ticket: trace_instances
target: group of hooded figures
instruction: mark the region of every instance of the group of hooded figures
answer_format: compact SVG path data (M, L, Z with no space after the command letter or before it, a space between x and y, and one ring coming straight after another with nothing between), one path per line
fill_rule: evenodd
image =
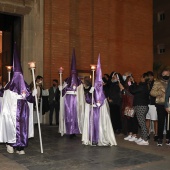
M110 146L117 145L112 125L110 118L110 111L108 103L103 91L103 85L101 68L100 59L99 55L98 60L94 85L89 92L85 94L83 84L77 75L76 66L75 52L73 51L71 67L71 73L69 77L64 81L62 88L60 86L60 103L59 126L59 134L60 132L62 137L64 134L71 135L82 134L82 144L87 145ZM16 153L21 154L25 154L24 148L28 146L28 138L34 137L33 110L33 104L35 100L35 96L37 93L36 89L31 92L29 86L24 80L20 61L17 54L16 49L16 45L14 45L13 66L13 77L7 84L0 92L0 143L6 143L7 151L10 153L14 153L14 149L16 149Z

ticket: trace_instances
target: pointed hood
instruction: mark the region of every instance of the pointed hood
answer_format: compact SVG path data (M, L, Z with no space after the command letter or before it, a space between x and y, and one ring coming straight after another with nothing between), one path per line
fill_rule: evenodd
M71 72L75 72L74 71L76 72L76 60L75 53L75 49L73 49L72 57L71 66Z
M94 92L94 99L96 104L99 103L100 103L100 106L104 103L105 97L103 90L103 87L102 74L100 60L100 55L99 53L97 67L96 72L96 76L94 84L95 91Z
M13 59L13 76L11 80L7 85L5 88L5 90L9 89L10 90L14 92L15 92L20 95L21 94L24 92L27 94L30 93L29 87L25 82L23 77L21 63L17 53L16 44L15 42L14 44Z
M14 43L14 47L13 56L13 70L15 72L13 73L18 72L22 73L22 69L20 60L18 56L17 51L16 43Z
M71 66L70 77L67 78L66 81L68 85L69 90L76 90L76 86L77 87L81 84L81 80L79 79L77 75L76 64L75 49L73 49L72 58Z

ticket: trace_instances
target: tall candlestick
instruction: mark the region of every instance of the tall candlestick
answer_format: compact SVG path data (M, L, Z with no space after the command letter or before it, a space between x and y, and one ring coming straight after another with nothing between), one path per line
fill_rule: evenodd
M90 120L91 124L91 145L93 145L93 140L92 142L93 134L93 108L94 96L94 92L92 92L92 98L91 111L91 116ZM94 88L94 74L96 67L96 65L91 65L92 75L92 88Z
M60 87L59 87L59 90L60 90L60 108L62 108L61 104L62 105L62 102L61 101L62 101L62 75L64 70L63 67L60 67L58 71L59 71L59 76L60 76ZM61 116L59 116L59 119L60 119L60 127L62 127L62 129L64 129L64 119L63 120ZM62 123L61 123L62 122ZM63 127L62 126L63 126ZM63 133L63 132L62 132Z
M43 153L42 139L41 134L41 130L39 116L38 100L37 95L35 95L35 96L36 108L36 109L38 124L39 133L40 145L41 153ZM35 80L35 72L34 74L35 66L35 62L32 62L28 63L30 68L32 72L33 79L34 89L36 89Z

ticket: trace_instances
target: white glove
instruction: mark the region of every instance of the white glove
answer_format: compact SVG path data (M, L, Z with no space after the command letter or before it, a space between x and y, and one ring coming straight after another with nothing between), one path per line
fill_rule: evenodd
M61 90L62 92L62 86L60 85L58 87L60 92Z
M101 104L99 100L97 103L96 101L96 105L99 107Z
M21 94L24 99L26 97L26 93L25 92Z
M94 87L91 87L90 91L88 92L93 93L94 91Z
M32 96L36 96L37 94L37 89L34 89L32 92Z

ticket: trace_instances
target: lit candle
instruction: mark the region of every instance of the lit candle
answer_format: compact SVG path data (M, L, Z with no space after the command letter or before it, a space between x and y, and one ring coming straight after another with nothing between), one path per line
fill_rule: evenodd
M8 72L11 72L12 68L12 66L6 66Z
M95 70L96 69L96 65L91 65L91 70Z
M35 62L30 62L28 63L30 68L35 68Z
M62 73L64 71L63 67L60 67L59 69L59 73Z

